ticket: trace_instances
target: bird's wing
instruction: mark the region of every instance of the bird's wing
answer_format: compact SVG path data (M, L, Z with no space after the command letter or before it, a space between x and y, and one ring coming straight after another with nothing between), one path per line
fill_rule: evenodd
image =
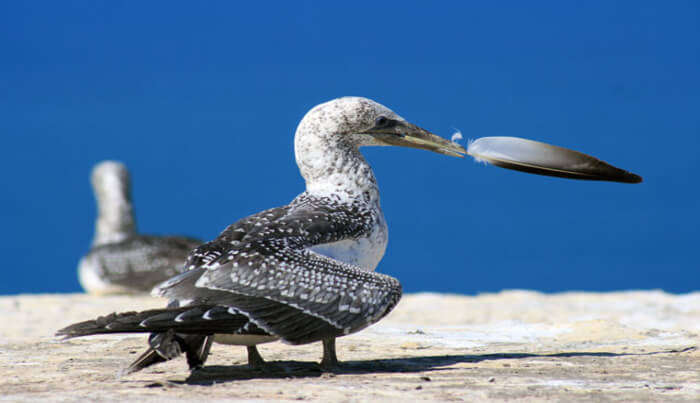
M371 224L372 217L362 217L363 211L347 212L303 205L292 210L263 213L276 215L273 220L251 221L251 217L241 221L250 224L238 239L217 243L217 253L208 261L202 260L188 272L167 281L153 291L158 295L197 304L221 305L233 308L245 314L258 327L295 345L355 332L379 320L393 308L401 297L401 286L397 279L337 261L309 250L309 246L356 237L364 233ZM232 231L245 227L233 225Z
M283 242L294 247L306 247L358 237L370 231L378 218L375 212L357 204L345 205L341 208L332 208L329 202L302 194L289 205L263 211L240 220L226 228L217 238L196 248L188 257L186 267L190 269L218 264L248 243L269 244Z
M187 258L185 267L190 270L199 267L206 266L218 260L238 244L240 244L244 237L257 226L267 226L271 223L283 218L289 211L289 206L284 206L263 211L240 220L228 226L216 239L201 245L192 251Z
M260 254L245 257L220 265L213 269L197 268L166 282L157 289L158 295L180 300L190 300L197 304L217 305L232 308L248 317L257 327L292 344L301 344L355 332L374 323L390 312L400 299L402 290L399 281L389 276L364 270L342 263L308 250L291 249L284 251L287 261L272 263Z

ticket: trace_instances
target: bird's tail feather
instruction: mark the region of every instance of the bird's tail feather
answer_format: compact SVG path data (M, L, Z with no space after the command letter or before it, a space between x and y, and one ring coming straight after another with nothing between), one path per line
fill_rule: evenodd
M199 305L187 307L157 309L138 312L115 313L95 319L74 324L60 330L55 335L60 336L65 336L66 339L76 337L100 334L123 333L146 333L153 332L160 333L172 330L178 333L206 335L206 334L234 332L247 322L248 318L239 313L229 313L226 307L210 305Z
M151 333L149 340L149 348L119 375L126 375L158 363L167 361L185 353L191 370L203 365L209 355L214 333L233 332L248 322L248 318L239 313L229 311L226 307L210 305L199 305L186 307L158 309L139 312L116 313L71 325L58 331L55 335L69 338L100 334L121 333Z

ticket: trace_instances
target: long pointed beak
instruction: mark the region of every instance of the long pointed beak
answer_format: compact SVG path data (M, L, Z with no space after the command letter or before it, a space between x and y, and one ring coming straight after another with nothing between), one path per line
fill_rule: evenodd
M411 123L396 120L391 122L392 124L379 128L375 128L366 132L374 137L381 143L388 145L398 146L422 149L431 151L450 156L463 158L467 151L459 144L449 141Z

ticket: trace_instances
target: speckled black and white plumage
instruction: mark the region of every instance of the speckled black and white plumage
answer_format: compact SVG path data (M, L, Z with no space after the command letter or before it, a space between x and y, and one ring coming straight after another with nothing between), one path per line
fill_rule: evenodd
M131 199L129 174L124 164L113 161L103 161L93 168L91 179L97 202L98 214L94 239L91 249L79 262L78 271L80 283L87 292L97 294L113 294L148 293L156 285L184 271L184 263L191 251L203 242L196 239L179 236L163 236L143 235L137 234Z
M378 186L372 170L357 148L367 145L401 145L427 149L450 155L460 155L462 148L410 124L385 107L365 98L348 97L334 100L313 108L301 121L295 134L295 154L300 171L306 182L306 190L287 205L260 212L230 225L214 240L196 248L187 259L187 271L154 288L154 294L171 299L169 307L161 310L115 314L70 326L57 333L69 337L106 333L135 332L153 332L149 340L150 348L128 368L129 372L172 358L182 352L186 353L191 368L201 365L207 357L212 338L224 343L248 346L250 364L262 361L254 345L279 339L292 345L323 341L324 353L322 364L335 365L335 338L356 332L378 321L392 310L401 297L401 286L397 279L373 272L383 255L388 241L387 225L380 207ZM412 142L404 141L404 131L413 135Z
M393 308L401 296L401 286L396 279L317 253L313 250L313 246L365 238L374 231L379 219L376 211L370 209L361 201L350 204L333 203L331 198L318 198L304 193L287 206L265 211L242 220L228 227L217 239L196 249L188 259L189 271L162 284L156 290L157 294L178 301L186 301L188 305L211 304L232 307L247 314L253 323L273 336L292 344L306 343L351 333L377 321ZM314 326L299 326L306 320ZM275 312L285 312L283 317Z

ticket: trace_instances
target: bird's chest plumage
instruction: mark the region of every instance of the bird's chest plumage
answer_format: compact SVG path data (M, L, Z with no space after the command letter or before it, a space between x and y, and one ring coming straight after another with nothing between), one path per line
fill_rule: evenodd
M378 264L384 255L388 241L388 229L382 212L378 209L377 214L377 218L371 229L365 236L329 243L314 246L308 249L325 256L372 271L376 268Z

